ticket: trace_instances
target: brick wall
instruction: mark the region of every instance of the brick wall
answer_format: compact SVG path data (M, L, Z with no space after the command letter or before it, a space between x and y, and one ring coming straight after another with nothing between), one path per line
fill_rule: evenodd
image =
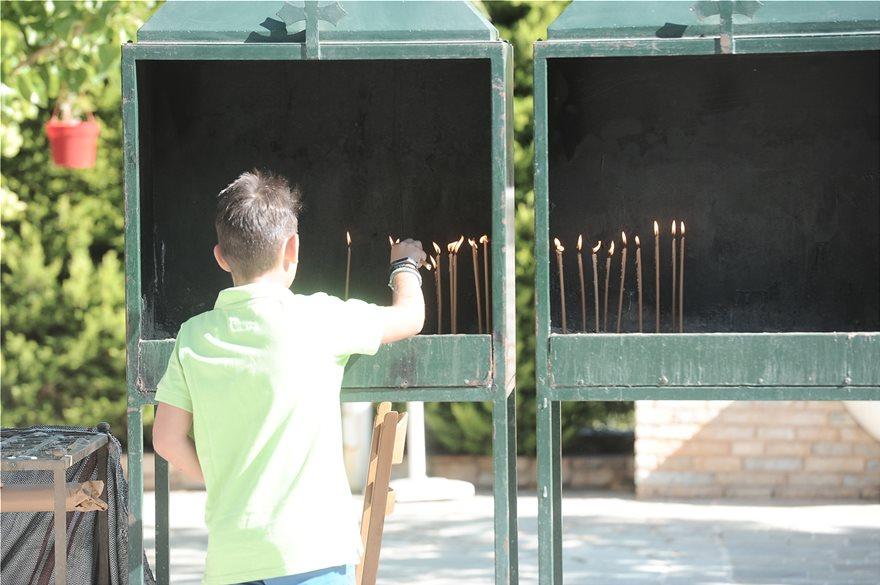
M819 402L642 401L636 403L636 492L641 497L662 497L846 498L880 500L880 444L858 425L841 402Z

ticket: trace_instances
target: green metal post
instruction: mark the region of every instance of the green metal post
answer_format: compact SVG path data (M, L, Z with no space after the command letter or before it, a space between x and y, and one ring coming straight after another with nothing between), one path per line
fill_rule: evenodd
M495 583L515 585L518 581L517 493L515 418L515 393L507 397L499 396L493 401L493 448L495 559Z
M128 459L129 493L128 534L128 583L141 585L144 581L143 550L143 457L142 407L139 403L128 407Z
M141 329L140 312L140 227L137 98L136 65L131 45L125 45L122 52L122 86L125 176L124 181L125 205L126 327L126 371L128 395L128 410L127 414L129 494L128 533L128 583L141 585L144 578L143 555L143 437L142 402L137 384L137 355Z
M169 467L168 462L156 453L155 458L155 539L156 561L156 577L157 585L169 585L170 581L170 498Z
M493 297L497 299L492 308L493 338L493 451L495 551L495 584L517 585L518 581L518 556L517 511L515 372L515 344L513 308L514 299L513 232L512 228L514 213L512 136L510 132L493 132L492 141L493 211L492 215L493 237L491 241L493 274L492 283ZM505 42L497 52L493 52L491 69L493 128L511 128L513 102L512 47Z
M535 147L536 156L535 171L535 229L536 283L536 329L537 445L539 563L539 582L543 585L561 582L562 567L561 546L561 492L559 470L560 447L559 442L559 404L549 397L548 362L548 342L550 330L549 295L549 241L547 150L547 61L536 57L534 69Z

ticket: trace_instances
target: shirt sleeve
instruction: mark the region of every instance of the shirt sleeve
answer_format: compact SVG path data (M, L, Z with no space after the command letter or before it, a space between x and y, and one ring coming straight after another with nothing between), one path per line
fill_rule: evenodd
M382 307L355 299L350 299L346 301L333 297L328 297L329 301L330 322L332 326L329 331L334 354L340 357L358 354L374 355L379 349L384 331L384 321L382 317Z
M176 341L165 372L158 384L155 397L156 401L164 403L180 408L189 412L193 411L191 396L184 374L179 355L179 334Z

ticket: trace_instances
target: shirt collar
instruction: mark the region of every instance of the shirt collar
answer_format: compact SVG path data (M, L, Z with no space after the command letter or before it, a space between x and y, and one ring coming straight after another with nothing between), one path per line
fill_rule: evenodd
M283 298L293 292L279 284L268 282L256 282L240 286L227 288L220 292L215 303L214 308L222 308L238 304L244 303L257 298Z

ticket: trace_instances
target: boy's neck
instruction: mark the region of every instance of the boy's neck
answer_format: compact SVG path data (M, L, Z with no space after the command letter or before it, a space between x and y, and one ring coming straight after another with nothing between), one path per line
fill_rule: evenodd
M252 284L272 284L286 288L290 288L292 281L289 274L282 270L273 270L248 279L241 278L233 274L233 284L237 287Z

